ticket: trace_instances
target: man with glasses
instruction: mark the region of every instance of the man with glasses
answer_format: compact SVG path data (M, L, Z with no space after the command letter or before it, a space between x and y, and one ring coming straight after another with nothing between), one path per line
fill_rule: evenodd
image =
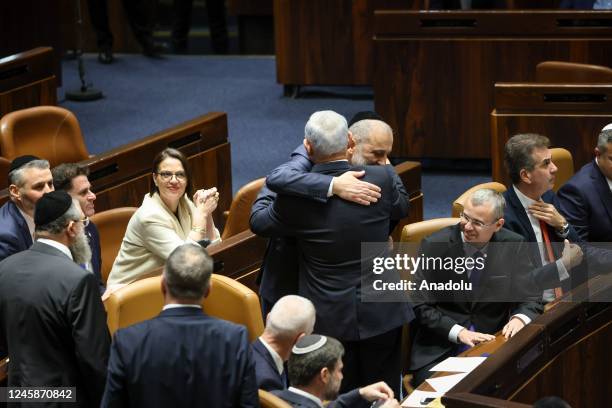
M431 375L429 368L448 357L455 355L479 343L494 339L494 334L500 330L506 338L512 337L542 311L539 301L541 294L531 283L531 274L534 268L528 257L523 255L528 248L520 235L504 229L504 198L497 192L490 189L481 189L476 191L466 200L460 223L443 229L423 239L420 251L421 259L427 260L429 266L420 268L415 275L416 291L414 297L414 308L417 323L412 350L410 369L414 372L413 383L415 387ZM453 282L465 289L439 291L431 289L421 289L423 281L427 284ZM452 260L454 268L443 267L441 263L435 263L438 259L446 263Z
M99 407L104 388L110 339L106 323L106 315L100 297L95 276L77 265L88 262L91 255L83 226L87 221L77 201L72 199L65 191L55 191L43 195L37 203L34 214L36 241L31 248L11 256L0 263L0 354L7 351L9 358L8 387L76 387L76 402L75 407Z
M535 265L544 265L551 264L555 266L554 270L548 269L546 273L533 275L537 285L544 290L543 301L549 302L562 295L563 290L571 289L568 271L581 263L583 255L581 248L573 243L580 242L580 238L574 229L557 209L560 208L556 194L551 190L554 185L557 168L551 158L550 143L547 137L536 134L518 134L509 139L504 148L504 159L512 184L504 194L507 205L504 214L506 228L519 234L528 242L537 243L537 248L534 244L531 251L532 261ZM580 277L573 276L573 285L580 282Z
M96 200L96 196L91 190L91 185L88 179L89 172L89 168L75 163L68 163L59 165L52 169L53 183L56 190L62 190L67 192L70 196L78 201L83 212L88 219L92 217L95 213L94 201ZM91 272L96 276L101 294L105 292L105 286L102 280L101 271L101 252L99 234L96 226L93 222L89 222L85 227L85 233L87 237L92 254L91 261L81 266Z

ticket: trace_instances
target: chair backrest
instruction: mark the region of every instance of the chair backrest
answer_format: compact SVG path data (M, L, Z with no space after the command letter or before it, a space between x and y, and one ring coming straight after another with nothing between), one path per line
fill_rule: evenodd
M558 170L556 174L555 184L553 188L555 192L573 176L574 172L574 166L572 154L567 150L563 148L551 148L551 158L553 163L557 166Z
M554 61L546 61L536 65L536 82L551 83L612 83L612 69L608 67L595 65L577 63Z
M10 167L10 163L12 162L3 157L0 157L0 189L3 189L8 187L8 174Z
M228 215L222 235L222 239L225 239L249 229L249 219L252 205L265 182L265 178L260 178L250 182L239 189L231 204Z
M257 294L247 287L232 279L221 275L213 274L211 278L211 291L208 297L203 301L203 307L208 315L246 326L249 334L249 340L254 341L263 331L263 322L259 300ZM164 305L161 289L161 276L154 276L137 281L123 287L112 293L104 302L107 312L107 321L109 330L112 334L119 329L154 317L160 313Z
M91 217L91 221L95 224L98 229L100 237L101 255L102 263L101 270L102 280L105 285L114 262L119 252L120 247L127 228L128 223L134 213L138 209L135 207L121 207L100 212Z
M505 192L506 188L503 184L496 182L487 182L474 186L467 190L454 200L452 204L452 208L451 217L458 217L463 210L464 204L467 197L475 191L479 189L487 188L492 189L501 193Z
M48 160L52 167L62 163L78 162L87 159L89 155L84 143L80 127L75 115L66 109L54 106L40 106L7 113L0 121L0 151L3 156L10 160L22 155L31 154Z
M261 408L292 408L289 404L280 398L271 393L261 389L259 389L258 392L259 396L259 400Z
M402 232L401 242L420 243L423 238L446 227L459 223L460 219L458 218L437 218L433 219L409 224L405 226Z

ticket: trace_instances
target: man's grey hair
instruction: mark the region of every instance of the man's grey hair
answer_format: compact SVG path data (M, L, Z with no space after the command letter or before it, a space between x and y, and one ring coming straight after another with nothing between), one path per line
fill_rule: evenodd
M296 354L292 353L288 362L288 368L289 380L292 385L297 387L309 385L325 366L332 372L344 354L344 348L339 341L331 337L327 336L327 342L317 350L304 354Z
M276 338L289 340L294 339L301 333L308 335L312 333L314 327L316 315L314 306L311 301L303 297L295 295L287 295L278 300L274 305L266 319L266 326L265 330Z
M77 221L82 218L82 214L79 203L74 198L71 205L68 209L64 214L53 221L43 225L35 225L35 232L45 232L52 235L56 235L59 234L67 228L68 224L72 221Z
M346 119L341 115L333 111L319 111L312 114L305 126L305 139L311 144L313 151L313 155L317 158L323 158L346 151L348 144L348 127Z
M536 163L532 156L533 151L538 148L547 148L551 145L548 137L537 134L528 133L526 134L518 134L510 138L506 143L504 150L504 161L513 184L517 184L521 181L520 174L522 169L529 171L533 170Z
M199 301L203 298L209 287L211 275L213 270L213 261L204 248L198 245L190 244L184 244L173 250L169 256L166 263L163 274L167 289L170 295L176 299L190 301Z
M483 188L484 189L479 189L472 193L470 197L470 201L473 206L480 206L486 204L491 204L493 209L493 214L495 221L504 217L505 200L502 194L493 189Z
M25 183L24 173L28 169L34 168L43 170L51 168L50 167L49 161L42 159L38 160L34 160L29 162L17 169L10 172L8 176L9 185L15 185L18 187L22 187Z
M357 145L362 143L366 143L370 141L370 136L376 127L380 127L386 133L387 133L393 137L393 132L390 126L385 122L380 120L372 119L364 119L353 124L349 129L353 136L354 140Z
M598 137L598 140L597 147L601 154L602 153L606 153L607 151L607 145L612 142L612 129L604 129L606 130L602 130Z

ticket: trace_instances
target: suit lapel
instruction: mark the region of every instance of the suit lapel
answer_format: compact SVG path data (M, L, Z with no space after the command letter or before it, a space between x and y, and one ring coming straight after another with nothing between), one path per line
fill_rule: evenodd
M28 226L26 221L19 210L17 206L11 201L9 203L10 207L10 211L15 220L16 219L20 229L19 231L28 248L33 244L32 237Z
M592 163L592 168L590 174L591 179L593 179L596 190L602 202L604 208L608 215L611 220L612 218L612 193L605 177L595 162L594 160Z
M254 347L257 352L264 357L265 360L270 367L273 371L274 373L278 375L278 371L275 363L272 356L268 351L264 345L259 338L255 341ZM283 378L279 375L282 383Z
M525 210L520 201L514 190L514 188L512 185L507 189L508 193L509 203L513 210L523 230L527 232L528 237L526 237L528 242L537 242L534 232Z

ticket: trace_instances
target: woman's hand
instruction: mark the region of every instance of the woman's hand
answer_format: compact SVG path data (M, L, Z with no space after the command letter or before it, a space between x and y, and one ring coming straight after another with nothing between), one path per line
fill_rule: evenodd
M199 211L206 216L212 214L218 205L219 194L214 186L213 188L207 189L198 190L194 195L194 203Z

